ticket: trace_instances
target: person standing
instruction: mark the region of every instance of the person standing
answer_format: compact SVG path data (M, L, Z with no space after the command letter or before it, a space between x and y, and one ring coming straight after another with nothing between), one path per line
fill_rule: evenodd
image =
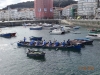
M24 44L26 41L26 37L24 37Z

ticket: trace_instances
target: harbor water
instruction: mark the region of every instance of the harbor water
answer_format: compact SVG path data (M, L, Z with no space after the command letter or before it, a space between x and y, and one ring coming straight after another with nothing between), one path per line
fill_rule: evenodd
M16 37L11 38L7 39L7 38L0 37L0 75L100 75L100 41L95 41L94 40L93 45L87 46L84 47L86 48L82 48L80 52L69 51L65 50L58 50L50 49L52 50L46 49L38 49L41 51L45 52L45 60L38 60L27 57L27 55L26 53L28 48L18 47L17 46L17 42L21 40L23 40L24 37L26 37L26 40L29 41L29 37L32 36L42 36L44 41L44 38L47 41L52 40L52 43L55 40L62 42L64 40L72 39L81 38L85 38L85 37L88 33L88 32L87 28L82 27L78 30L82 33L80 34L73 34L73 32L64 34L62 35L50 35L50 30L49 30L45 28L42 30L29 30L30 27L18 26L20 27L13 27L1 28L2 31L0 33L6 30L7 31L11 30L12 32L16 32Z

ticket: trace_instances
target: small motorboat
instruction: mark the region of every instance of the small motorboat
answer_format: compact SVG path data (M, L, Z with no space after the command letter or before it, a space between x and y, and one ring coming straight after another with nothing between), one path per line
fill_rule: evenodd
M90 33L100 33L100 29L93 29L88 32Z
M42 37L38 37L32 36L31 35L30 40L41 41L42 39Z
M42 30L42 26L35 26L31 28L29 29L31 30Z
M61 29L66 32L70 32L71 30L71 28L66 26L62 26Z
M89 38L93 40L100 40L100 34L95 34L91 33L93 34L89 34L85 37L88 38Z
M52 25L53 24L44 23L43 26L46 27L51 27Z
M66 33L60 29L55 29L51 31L48 33L58 35Z
M28 49L27 56L35 59L41 59L45 58L45 53L41 51L37 51Z
M55 24L52 26L55 28L60 28L62 26Z
M74 26L73 29L79 29L81 27L79 26Z
M1 35L0 33L0 37L11 38L11 37L15 37L16 35L16 33L2 33Z
M24 23L21 25L26 26L32 26L32 24L30 23Z

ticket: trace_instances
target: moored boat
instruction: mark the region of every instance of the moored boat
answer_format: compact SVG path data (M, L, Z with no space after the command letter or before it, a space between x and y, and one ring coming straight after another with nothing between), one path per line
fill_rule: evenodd
M41 59L45 58L45 53L41 51L37 51L28 49L27 56L35 59Z
M100 29L94 29L90 30L89 34L90 33L100 33Z
M24 23L21 25L26 26L32 26L32 24L30 23Z
M100 34L89 34L85 37L88 38L89 38L93 40L100 40Z
M16 33L2 33L1 35L0 33L0 37L11 38L11 37L15 37L16 35Z
M42 37L38 37L32 36L31 35L30 40L36 40L37 42L37 40L41 41L42 39Z
M55 29L49 32L51 34L57 35L64 34L66 32L61 30L61 29Z
M30 30L42 30L42 26L33 26L35 27L31 27Z
M67 45L63 46L60 44L57 46L53 45L55 44L53 42L52 45L49 46L48 42L46 45L41 45L43 44L35 45L37 44L30 45L30 42L25 42L21 41L17 43L17 46L20 47L24 47L37 48L41 48L54 49L61 49L61 50L65 49L66 51L66 49L71 50L81 50L81 48L80 44L70 45L71 46Z
M51 24L46 23L42 24L44 27L51 27L53 25Z
M85 45L93 45L93 40L86 38L82 39L73 39L77 42L79 42Z
M80 27L81 26L77 26L73 27L73 29L79 29Z

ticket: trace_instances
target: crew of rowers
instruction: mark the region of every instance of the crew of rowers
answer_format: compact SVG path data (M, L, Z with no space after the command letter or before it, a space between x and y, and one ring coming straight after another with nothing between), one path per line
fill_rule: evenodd
M47 46L52 46L52 44L55 46L59 46L59 45L63 46L67 46L65 45L70 46L71 45L70 40L69 38L66 43L64 39L64 41L60 43L56 40L52 43L50 39L49 42L46 42L44 39L42 42L33 40L31 40L30 45L40 46L40 44L43 46L49 45Z

